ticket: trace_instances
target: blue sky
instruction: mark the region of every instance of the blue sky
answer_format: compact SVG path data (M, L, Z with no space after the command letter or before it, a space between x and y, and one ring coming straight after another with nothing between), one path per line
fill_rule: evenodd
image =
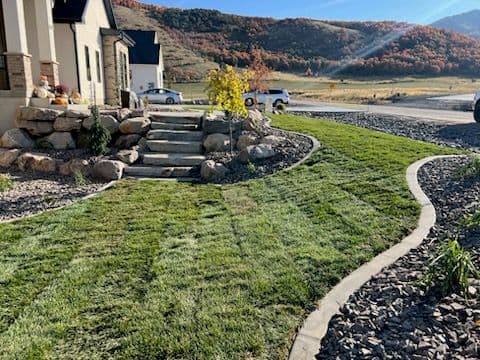
M404 21L427 24L445 16L453 15L474 9L480 9L480 0L142 0L143 2L185 8L204 8L217 9L224 12L244 15L269 16L278 18L291 17L307 17L321 19L352 20L391 20Z

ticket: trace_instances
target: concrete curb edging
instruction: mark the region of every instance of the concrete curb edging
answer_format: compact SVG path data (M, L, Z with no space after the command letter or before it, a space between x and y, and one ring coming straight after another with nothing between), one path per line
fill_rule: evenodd
M326 335L331 318L338 313L340 309L354 293L373 277L405 255L411 250L418 247L428 235L436 220L436 213L435 208L418 183L418 171L426 164L434 160L445 158L457 157L457 155L448 155L444 156L432 156L418 161L407 168L406 179L410 190L421 207L421 212L417 227L412 233L396 245L382 253L347 276L318 302L317 308L305 321L302 327L297 334L290 352L289 360L315 360L315 355L319 352L322 338Z
M10 219L4 220L0 220L0 224L8 224L27 219L44 214L50 212L60 210L80 202L96 197L105 191L113 187L116 183L121 180L115 180L110 182L99 188L99 189L92 193L79 198L67 204L57 207L44 210L37 213L31 214L21 217Z

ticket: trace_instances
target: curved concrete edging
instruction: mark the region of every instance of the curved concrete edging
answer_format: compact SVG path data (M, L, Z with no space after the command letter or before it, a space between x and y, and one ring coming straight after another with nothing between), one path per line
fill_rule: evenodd
M59 210L83 201L93 198L97 196L101 193L113 187L116 183L121 180L116 180L108 183L101 187L93 193L86 195L71 202L58 207L48 209L41 211L37 213L31 214L21 217L10 219L4 220L0 220L0 224L7 224L31 218L48 212L55 211Z
M459 155L448 155L444 156L432 156L418 161L407 168L406 179L410 190L421 207L421 212L417 227L413 232L399 243L376 257L356 270L345 278L320 300L315 311L306 319L302 327L297 334L289 356L289 360L315 360L315 355L319 352L322 338L326 335L331 318L338 313L340 309L354 293L373 277L405 255L411 250L418 247L428 235L436 220L435 208L418 183L418 171L426 164L434 160L455 157Z

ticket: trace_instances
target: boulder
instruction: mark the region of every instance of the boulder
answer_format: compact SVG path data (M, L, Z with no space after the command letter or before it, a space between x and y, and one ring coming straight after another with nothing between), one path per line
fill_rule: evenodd
M274 135L268 135L260 140L260 144L265 144L275 146L277 146L282 143L286 141L286 139L285 138Z
M19 113L19 118L23 120L32 121L53 121L59 116L63 114L63 111L47 108L43 108L26 106L20 108Z
M52 122L46 121L31 121L19 119L15 119L15 124L18 128L27 130L30 135L37 136L44 136L53 132L54 130Z
M95 177L102 180L112 181L113 180L118 180L122 178L124 167L125 169L125 165L122 161L108 160L101 160L95 164L92 172Z
M248 110L248 119L249 119L255 122L255 123L259 123L263 120L263 116L261 112L260 111L255 109L256 110Z
M82 120L81 118L69 117L58 117L55 121L53 125L53 128L57 131L63 132L76 131L80 131L82 127Z
M75 149L76 147L75 142L70 132L55 132L50 135L42 140L51 146L53 149L60 150Z
M230 134L230 123L228 119L225 119L225 113L216 111L211 114L206 114L203 124L203 127L205 134L214 134L218 133L225 134ZM231 124L232 128L232 132L235 139L240 134L242 127L242 121L237 119L233 119Z
M145 109L134 109L136 110L131 110L129 117L131 118L142 117L148 117L148 111Z
M59 173L64 176L70 176L75 174L76 173L80 173L85 176L89 176L91 171L90 165L88 161L83 159L73 159L68 162L64 163L59 166Z
M116 147L120 149L127 149L137 145L142 138L140 135L136 134L132 134L130 135L123 135L119 136L119 137L115 143L115 147Z
M17 159L20 155L21 154L21 150L17 149L8 149L0 148L0 167L7 168L11 166Z
M103 115L103 113L100 117L100 123L107 128L110 133L113 134L117 133L119 128L119 123L116 118L111 115ZM88 130L90 130L94 124L94 120L91 116L83 120L83 127Z
M223 179L228 171L228 169L221 163L216 163L215 161L211 160L207 160L202 163L201 168L201 177L205 180L210 181L214 181Z
M136 149L139 153L143 153L151 151L150 150L148 146L148 142L146 138L144 137L143 137L138 141L138 145Z
M255 145L259 142L258 141L256 137L252 135L241 135L238 140L237 143L237 147L240 151L245 150L248 146Z
M18 129L11 129L6 131L0 139L0 146L6 148L32 148L34 145L34 143L28 134L24 130Z
M144 134L149 130L151 122L149 118L143 117L137 117L135 118L130 118L121 122L119 128L122 134Z
M244 164L251 162L255 162L260 160L264 160L275 156L276 154L271 145L265 144L261 144L259 145L255 145L249 146L244 150L240 152L239 156L239 160Z
M251 119L247 118L242 121L242 129L246 131L254 132L258 132L259 128L259 126L257 122Z
M138 160L139 156L139 152L136 150L120 150L116 155L117 159L129 165L133 164L134 163Z
M222 152L230 150L230 137L227 135L219 133L215 134L208 135L203 144L207 152ZM233 139L233 145L235 145L235 141Z
M23 171L30 170L38 172L50 173L55 172L56 168L56 160L44 154L38 153L24 153L18 157L17 162L18 167Z
M63 117L72 118L83 119L87 118L91 116L91 112L87 110L70 110L72 109L65 111L62 116Z
M118 120L121 122L129 118L132 112L130 109L126 108L123 108L118 111Z

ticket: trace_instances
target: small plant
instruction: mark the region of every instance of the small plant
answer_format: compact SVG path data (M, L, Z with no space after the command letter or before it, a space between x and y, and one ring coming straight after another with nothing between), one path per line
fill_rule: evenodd
M284 112L286 112L286 105L282 103L279 103L276 107L277 110L283 113Z
M9 190L13 185L13 183L11 179L6 176L2 175L0 175L0 193Z
M91 110L92 116L94 120L94 123L89 133L89 140L88 147L90 152L96 156L103 155L108 152L108 145L111 140L111 135L107 128L100 122L100 116L99 111L97 106L93 106Z
M460 179L480 177L480 157L478 156L472 156L467 164L464 165L459 168L456 173L456 177Z
M73 174L74 181L77 186L84 186L89 184L90 182L83 174L83 173L79 171L75 171Z
M458 289L464 296L468 296L468 290L469 284L468 279L471 277L478 277L478 272L473 263L469 252L462 248L457 239L446 242L440 248L437 257L430 263L428 272L422 281L428 288L439 286L443 293L446 294Z
M257 169L256 168L255 164L251 162L250 161L247 165L247 171L251 174L255 174Z

